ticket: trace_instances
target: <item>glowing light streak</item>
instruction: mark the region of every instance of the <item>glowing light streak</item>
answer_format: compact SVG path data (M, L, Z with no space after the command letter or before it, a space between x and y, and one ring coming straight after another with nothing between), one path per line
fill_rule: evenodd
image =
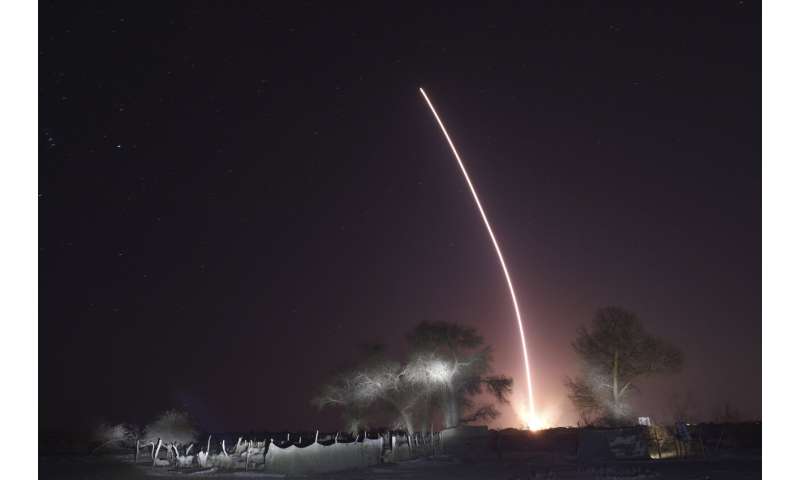
M528 405L525 417L529 428L538 428L533 399L533 392L528 355L522 319L511 278L499 245L486 214L479 199L477 192L459 155L457 150L436 110L424 90L420 87L420 92L428 105L450 147L455 158L461 170L491 239L504 274L508 286L518 325L522 347L527 382L528 400Z

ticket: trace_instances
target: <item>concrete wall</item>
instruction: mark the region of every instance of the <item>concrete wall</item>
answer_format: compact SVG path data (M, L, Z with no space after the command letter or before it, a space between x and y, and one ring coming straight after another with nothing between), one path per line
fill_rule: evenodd
M491 437L487 426L458 426L460 427L445 429L440 432L441 446L443 453L461 457L472 457L486 455L491 453L490 444Z
M383 446L383 439L366 439L360 442L342 443L335 443L328 446L316 443L303 447L292 445L286 448L281 448L271 442L265 460L265 467L267 472L288 474L302 474L330 472L358 468L363 468L380 463Z

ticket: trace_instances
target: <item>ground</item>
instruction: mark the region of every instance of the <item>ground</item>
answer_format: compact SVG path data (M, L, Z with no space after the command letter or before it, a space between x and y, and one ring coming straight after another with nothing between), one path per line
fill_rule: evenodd
M582 465L567 457L556 458L550 455L527 455L471 461L460 461L447 457L414 460L397 464L380 465L366 469L312 476L298 477L310 480L362 480L427 479L448 480L499 479L503 480L554 479L603 480L625 479L636 480L653 479L664 480L683 479L690 480L721 479L740 480L761 479L761 463L760 452L749 452L710 459L612 462L604 464ZM207 478L217 480L249 478L292 478L260 471L221 473L180 473L166 469L133 464L129 456L88 457L84 456L41 456L39 460L39 479L164 479Z

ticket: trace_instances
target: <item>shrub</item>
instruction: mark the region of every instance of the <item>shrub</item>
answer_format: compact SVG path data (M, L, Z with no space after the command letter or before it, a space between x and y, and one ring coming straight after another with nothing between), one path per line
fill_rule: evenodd
M175 410L170 410L163 413L155 420L145 427L143 438L147 441L156 441L160 438L164 444L185 444L195 441L199 433L197 428L188 413Z
M138 436L135 428L127 425L121 424L112 425L104 423L100 423L92 432L92 440L99 444L93 451L93 452L101 448L115 444L122 446L131 446Z

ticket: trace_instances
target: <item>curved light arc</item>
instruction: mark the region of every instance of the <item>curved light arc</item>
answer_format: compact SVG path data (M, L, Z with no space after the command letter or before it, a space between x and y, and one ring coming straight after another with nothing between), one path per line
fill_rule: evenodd
M527 383L528 401L528 422L534 418L533 390L527 348L522 319L510 274L505 262L499 245L487 216L483 208L475 188L456 148L434 106L424 90L420 88L420 92L428 105L442 132L461 170L493 244L507 283L517 320L521 342Z

